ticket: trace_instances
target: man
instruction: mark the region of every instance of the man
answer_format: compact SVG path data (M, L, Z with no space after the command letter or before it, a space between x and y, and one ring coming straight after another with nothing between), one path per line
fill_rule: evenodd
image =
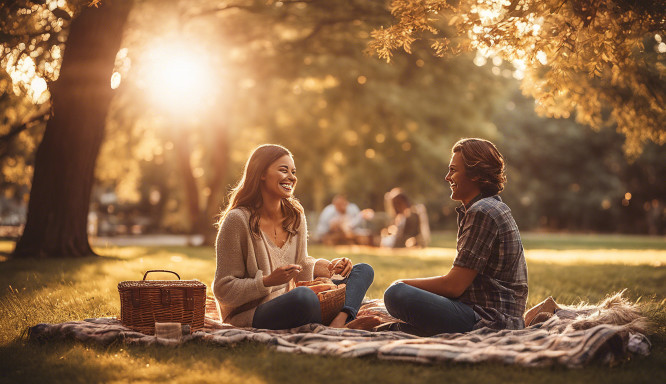
M457 256L449 273L443 276L400 280L391 285L384 294L384 300L389 313L405 322L385 325L383 329L399 330L423 336L428 336L441 333L466 332L483 327L498 329L519 329L524 327L523 315L528 295L527 270L522 244L518 228L507 206L498 195L503 189L506 181L504 159L493 143L482 139L462 139L454 145L446 179L451 188L451 198L462 203L458 210Z
M349 202L344 196L338 194L332 199L332 203L325 207L320 215L316 229L317 239L321 242L328 245L347 244L354 242L354 229L360 224L362 220L358 206Z

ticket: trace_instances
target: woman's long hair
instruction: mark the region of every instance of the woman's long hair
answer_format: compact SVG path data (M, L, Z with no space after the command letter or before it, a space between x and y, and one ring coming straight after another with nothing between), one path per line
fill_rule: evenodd
M260 219L259 210L263 205L263 200L261 192L261 178L271 164L285 155L293 157L289 150L282 146L273 144L265 144L256 148L249 158L245 166L242 178L231 191L228 197L228 204L217 224L218 228L232 209L242 206L250 211L250 229L254 236L260 236L259 219ZM284 219L281 226L288 232L289 236L295 235L301 224L301 219L304 209L295 197L282 198L281 208Z

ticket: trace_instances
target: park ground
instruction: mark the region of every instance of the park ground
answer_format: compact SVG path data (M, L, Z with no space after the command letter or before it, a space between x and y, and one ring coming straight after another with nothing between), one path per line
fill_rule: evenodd
M418 382L475 383L507 382L514 383L666 383L666 237L550 234L525 233L524 240L529 272L529 307L551 295L562 304L595 303L615 292L626 289L625 296L638 304L653 324L649 336L654 346L649 357L638 357L614 366L596 364L578 370L560 367L526 368L493 364L465 365L456 364L426 365L384 361L373 358L350 359L278 353L262 345L244 344L223 348L191 343L179 347L95 346L72 343L34 344L25 340L27 328L38 323L52 323L96 317L118 316L119 312L118 281L139 280L147 269L173 269L185 279L198 279L210 286L215 267L214 250L209 247L189 247L173 245L115 245L111 242L96 242L100 258L40 260L14 260L6 257L14 245L9 240L0 242L0 383L37 382L60 383L126 382L305 383L319 382L364 383L414 383ZM391 251L366 248L310 246L310 255L317 257L331 258L342 255L374 266L376 274L375 281L368 293L369 298L379 298L392 281L401 277L429 276L448 272L455 254L455 233L436 233L430 249Z

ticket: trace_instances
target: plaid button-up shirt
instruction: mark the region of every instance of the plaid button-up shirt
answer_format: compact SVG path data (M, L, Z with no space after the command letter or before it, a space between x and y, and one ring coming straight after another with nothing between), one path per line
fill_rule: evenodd
M527 268L522 244L518 228L509 208L497 195L484 198L479 195L466 206L457 208L458 216L457 255L453 265L476 270L478 274L472 283L459 298L461 302L471 305L480 318L474 328L488 327L496 329L519 329L524 328L523 316L528 295Z

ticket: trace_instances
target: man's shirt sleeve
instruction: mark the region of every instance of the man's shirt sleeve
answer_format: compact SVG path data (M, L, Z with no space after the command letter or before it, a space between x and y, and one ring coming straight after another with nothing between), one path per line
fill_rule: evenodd
M491 254L493 243L497 238L498 230L497 224L490 215L480 210L471 210L466 213L461 224L462 226L457 241L457 256L453 264L457 266L472 269L478 272L482 272L486 265Z

